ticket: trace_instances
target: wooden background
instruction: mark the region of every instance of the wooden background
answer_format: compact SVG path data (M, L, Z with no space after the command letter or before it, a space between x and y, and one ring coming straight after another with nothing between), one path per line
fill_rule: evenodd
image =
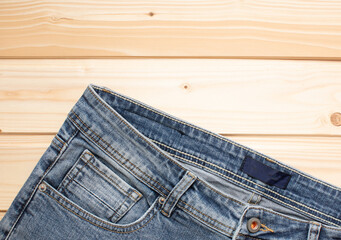
M79 98L89 83L103 85L139 100L267 154L287 164L341 188L341 81L341 3L337 1L244 0L180 1L169 0L131 1L98 0L72 1L37 1L2 0L0 5L0 218L2 217L64 120L67 113Z

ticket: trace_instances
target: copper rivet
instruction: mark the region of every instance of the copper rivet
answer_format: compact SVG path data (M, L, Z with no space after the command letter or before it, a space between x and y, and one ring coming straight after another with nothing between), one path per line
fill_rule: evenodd
M46 184L43 183L39 185L39 190L43 192L46 190Z
M162 204L164 203L165 199L164 197L160 197L159 199L159 203Z
M254 217L250 219L249 219L247 223L247 227L249 231L250 232L254 233L258 231L259 231L261 224L259 219Z

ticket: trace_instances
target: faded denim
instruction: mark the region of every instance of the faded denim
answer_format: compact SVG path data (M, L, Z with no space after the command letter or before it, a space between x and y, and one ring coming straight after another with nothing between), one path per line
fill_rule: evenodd
M305 240L341 239L341 189L234 141L171 115L137 100L114 91L103 86L89 84L82 95L69 112L64 122L19 192L0 223L0 239L139 239L155 240L160 239L225 239L244 240L248 239ZM252 217L260 220L260 228L255 232L250 231L247 224Z

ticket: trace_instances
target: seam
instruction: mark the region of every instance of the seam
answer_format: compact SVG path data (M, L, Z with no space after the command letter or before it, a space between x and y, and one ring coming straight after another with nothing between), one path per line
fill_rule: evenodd
M281 202L300 211L308 214L315 217L328 222L333 225L338 226L340 226L336 224L312 214L304 211L294 206L284 202L265 193L264 192L252 187L242 183L239 181L227 176L227 175L221 173L210 168L192 161L176 155L171 153L168 153L171 155L178 158L188 162L192 163L201 167L201 168L205 168L216 173L233 181L237 183L257 191L258 192L263 194L271 198ZM296 201L281 195L269 189L265 188L265 189L270 191L280 196L298 204L311 210L317 212L321 213L321 214L334 219L338 221L340 221L340 220L321 212L317 210L311 208L301 203L297 202ZM231 174L246 180L247 181L264 188L264 187L240 176L231 172ZM223 168L220 168L224 171L228 171Z
M78 133L79 131L77 128L74 128L78 130L75 130L74 132L68 141L69 143Z
M56 147L59 149L60 152L62 148L52 141L51 143Z
M268 212L272 214L278 215L278 216L286 218L290 220L300 222L305 224L309 224L309 222L296 219L291 218L286 216L286 215L275 212L264 208L256 207L251 206L249 209L257 209ZM318 224L312 222L311 224L318 225Z
M333 225L340 226L336 224L316 216L310 213L308 213L300 209L275 198L256 189L255 190L264 194L272 198L281 202L286 205L290 206L302 212L304 212L310 215L320 219L324 221L328 222ZM106 143L109 148L111 148L117 152L121 157L125 159L125 158L109 145L100 137L89 128L78 116L75 112L71 110L75 115L85 126L105 143ZM90 93L105 107L120 119L120 117L107 106L93 93L91 89L90 88ZM170 159L170 160L181 168L184 169L183 167L178 164L173 160L163 153L156 148L147 141L144 141L147 143L164 156L168 159ZM142 139L144 140L137 132L124 122L122 120L122 122L134 132ZM92 138L89 134L85 132L94 142L102 146L101 144L100 144ZM137 168L142 174L147 176L148 177L152 180L154 180L149 176L147 175L138 168ZM76 125L82 129L82 127L71 118L70 118ZM337 220L337 221L341 221L331 216L321 213L322 214ZM320 212L318 211L306 206L309 210ZM160 186L166 190L168 193L169 191L170 190L164 188L160 183ZM225 177L228 177L218 172L217 173ZM243 185L249 188L253 188L244 184ZM130 161L126 159L130 164L135 165L130 162ZM149 184L155 187L155 186L147 182L147 186ZM300 205L305 206L303 204L296 202ZM295 202L294 200L289 199L290 201L294 201ZM110 152L109 155L113 156ZM154 181L159 184L155 179ZM226 141L226 140L222 138L222 140ZM117 159L120 162L116 157L113 158ZM234 182L235 180L231 178ZM256 153L257 155L262 156L260 155ZM204 167L206 166L202 166L200 167ZM301 174L297 172L297 173L301 175ZM135 173L135 174L139 176L139 175ZM213 136L215 135L210 134ZM276 192L273 193L277 194Z
M261 199L261 195L258 195L256 202L253 204L258 204L259 203Z
M90 157L85 163L73 176L64 187L61 188L60 192L62 193L69 185L78 175L89 162L91 159ZM72 172L68 173L68 178L70 174L73 174L71 173ZM83 155L79 158L83 158L84 153Z
M151 138L152 141L164 146L164 147L169 148L177 152L179 152L199 160L222 170L240 178L245 180L246 181L254 184L277 195L282 197L288 200L296 203L309 209L322 214L323 215L330 217L338 221L341 221L341 220L340 220L329 215L312 208L301 203L291 199L276 192L270 189L256 183L235 173L225 169L217 165L197 157L187 153L181 151L164 144L152 139ZM168 152L171 155L196 164L196 163L188 159L186 159L182 157ZM203 165L199 164L196 165L198 165L216 172L216 171ZM271 197L274 199L277 199L275 198ZM240 181L235 180L238 182ZM252 188L251 185L250 188ZM244 165L244 160L243 163Z
M173 198L171 202L171 203L168 204L169 208L168 206L169 209L167 210L170 210L173 204L177 199L180 194L182 193L183 189L185 189L188 185L192 183L191 181L195 178L194 177L190 175L191 179L192 180L190 180L178 190L177 194L174 196L173 197L171 193L169 196L171 197L172 196ZM167 215L169 216L169 212Z
M179 192L174 196L173 195L173 199L172 201L169 205L169 206L173 206L172 205L176 199L181 193L183 190L184 189L190 184L193 182L191 182L194 178L195 177L191 176L191 180L188 181L187 184L183 185L183 187L177 191Z
M58 133L56 134L55 134L54 138L62 144L62 147L60 147L55 143L54 143L52 139L52 143L60 149L60 152L62 150L67 143L61 140L59 136L58 137ZM74 135L69 139L70 141L77 132L76 130L74 134Z
M218 221L209 216L205 214L199 210L190 205L185 202L181 200L178 200L187 206L191 208L201 214L215 222L221 225L231 229L234 230L235 230L235 229ZM180 205L179 207L181 207Z
M310 235L308 240L311 240L313 235L314 235L311 231L310 234L308 235Z
M99 88L99 87L93 85L93 88L109 93L125 100L131 102L151 111L159 115L161 115L167 118L175 121L181 124L186 125L193 128L210 135L214 137L230 143L234 145L242 148L247 151L251 152L259 156L261 156L265 158L271 162L275 163L292 171L293 171L302 176L310 179L316 182L318 182L328 187L330 187L340 192L341 192L341 189L324 182L321 181L317 179L311 178L311 177L301 173L294 169L288 166L286 166L276 160L272 159L271 159L267 156L252 149L235 142L231 141L231 140L218 135L213 134L210 132L204 129L199 128L196 126L175 118L171 116L168 116L147 106L142 105L139 103L133 100L116 93L103 88ZM103 104L92 92L88 85L88 89L89 88L91 93Z
M238 233L238 235L243 236L249 238L251 238L257 240L265 240L263 239L254 237L240 233Z
M107 106L93 93L91 89L89 89L91 94L105 107L110 111L116 116L120 119L120 117L115 114L117 113L114 112ZM178 164L162 152L160 151L152 145L148 143L150 142L144 141L146 142L155 149L163 155L169 159L181 168L184 169L183 167ZM144 140L138 133L123 121L122 121L127 127L137 134L140 138ZM285 198L291 201L293 201L299 204L300 205L305 206L305 205L290 199L283 196ZM328 216L338 221L341 221L333 217L320 212L322 214L326 216ZM81 122L85 125L86 125L77 115L77 114L72 111ZM258 153L251 149L249 149L257 155L259 156L263 156ZM308 209L319 212L319 211L306 206ZM246 150L249 150L243 146L238 144L240 146ZM192 126L199 130L201 131L202 130L198 128L194 126ZM136 102L133 103L135 103L141 106L143 106L142 105ZM220 138L225 141L228 139ZM276 193L269 189L269 190L278 195L280 195ZM163 114L161 115L163 115L168 118L170 118L169 117ZM181 123L183 123L175 119L173 120L175 120ZM215 136L208 132L206 132L213 136ZM303 176L304 176L296 171L294 171ZM151 110L154 112L155 112L153 109L149 109ZM88 129L93 132L89 127ZM264 157L267 159L268 159L265 155ZM286 167L287 166L283 166L285 167L288 169L290 169ZM236 144L235 144L232 142L234 145L238 145ZM96 88L100 90L102 89ZM111 93L113 92L109 92L107 93ZM264 186L258 185L262 187ZM314 216L318 218L320 217ZM156 112L158 115L159 113ZM270 161L274 162L273 160Z
M181 200L180 201L189 206L195 210L196 210L207 217L220 224L229 228L232 228L228 226L222 223L221 223L205 214L196 209L190 205L189 205ZM107 142L102 139L102 141L106 144L107 144L108 148L112 148L114 150L121 156L129 162L130 162L129 160L125 158L117 152L117 150L113 148ZM98 144L103 147L103 146L92 138L89 134L84 131L85 134L89 136L92 140ZM89 128L87 126L84 122L83 123L85 126L86 127L97 136L100 138L100 137ZM112 155L110 152L106 151L107 153L113 157L118 161L121 162L121 161ZM76 125L82 129L82 127L76 122L71 118L70 118ZM169 193L169 190L165 188L161 185L165 190ZM72 111L76 116L78 118L77 114ZM143 171L142 174L145 174ZM139 176L139 175L135 173L135 174ZM80 118L79 120L81 121ZM153 186L155 187L154 184Z
M65 142L61 140L61 139L58 135L57 133L55 136L56 140L58 140L63 146L65 143Z
M327 222L331 224L339 227L340 226L336 224L328 221L328 220L323 219L310 213L304 211L298 208L280 200L276 198L273 198L272 196L265 193L261 191L250 186L244 184L236 180L221 173L211 169L212 168L208 168L209 170L214 172L222 176L231 180L248 188L250 188L273 199L278 201L290 207L292 207L302 212L307 213L307 214L322 220ZM206 167L195 162L190 161L186 159L183 159L189 162L197 165L201 167ZM175 155L173 155L176 157L179 157ZM341 231L341 230L335 230L337 231ZM172 155L174 154L169 153ZM198 180L200 180L199 177Z
M214 229L218 231L222 231L223 232L230 237L231 237L231 233L228 232L208 222L199 216L195 214L191 211L187 210L187 209L180 206L179 206L182 210L186 211L188 214L193 216L194 218L199 219L210 226ZM234 230L234 229L228 226L227 227L229 228L233 230ZM227 225L221 224L225 226Z
M309 234L309 239L317 240L319 238L320 230L321 232L320 228L323 227L319 225L321 224L317 224L314 222L312 222L310 223L316 226L311 226Z
M15 227L17 223L21 217L26 208L31 201L32 198L37 189L39 184L41 183L43 179L46 175L53 167L60 158L63 153L64 153L65 147L66 144L67 146L67 143L63 143L63 146L64 150L59 151L59 153L57 153L54 160L48 167L44 172L42 176L39 180L35 186L28 199L26 203L19 214L9 231L5 239L6 240L11 236L12 232ZM77 130L76 132L78 132Z
M77 184L92 195L104 205L108 208L112 210L113 212L117 213L115 209L114 209L109 205L105 202L99 197L94 193L89 190L84 186L76 180L73 181Z
M314 237L312 236L315 235L313 232L314 229L311 229L310 236L309 235L309 240L310 240Z
M129 198L130 199L131 192L124 200L117 209L118 212L122 207L123 205L127 200ZM123 215L128 209L122 213L122 215L117 214L118 217L122 217ZM134 205L135 202L131 202L133 203L128 205Z
M117 231L104 227L93 222L81 216L72 210L68 208L61 203L55 198L51 195L46 192L43 192L53 199L60 205L67 210L71 212L80 218L96 226L109 231L119 233L130 233L138 230L144 227L153 219L157 212L158 211L154 211L153 215L150 218L145 224L136 229L130 231L124 232ZM88 216L91 217L85 212L73 205L72 203L68 202L70 204ZM139 223L148 217L149 217L150 213L142 219ZM96 220L108 225L109 224L104 222L99 219L96 219ZM134 226L130 226L126 227L121 227L123 228L127 228L132 227ZM113 227L119 228L122 226L114 226ZM67 201L66 199L63 200Z
M135 198L132 200L136 201L140 199L143 195L139 192L137 190L133 189L133 190L138 196L135 200Z
M189 156L197 159L215 167L220 169L221 170L229 173L240 178L245 180L246 181L254 184L277 195L282 197L288 200L296 203L309 209L322 214L323 215L330 217L338 221L341 221L341 220L340 220L329 215L312 208L301 203L291 199L276 192L270 189L256 183L252 181L226 169L202 159L197 157L181 151L159 142L155 140L151 139L153 141L158 143L163 146L171 149L177 152L179 152ZM171 155L182 159L196 164L195 162L192 161L188 159L186 159L182 157L168 152ZM218 172L203 165L199 164L196 165L198 165L216 172L218 173ZM277 199L273 197L271 197L274 199ZM240 183L240 182L236 180L236 181ZM250 186L250 188L254 188L252 187Z
M252 194L248 201L247 202L251 204L252 204L251 201L252 200L255 193L253 191Z
M341 231L341 229L336 229L332 227L323 225L322 227L325 228L330 229L334 231Z
M107 146L107 148L109 148L113 150L119 155L128 162L135 167L134 169L130 169L122 162L110 152L105 150L107 149L105 147L97 141L90 135L76 122L71 117L70 120L74 122L79 128L83 130L83 131L92 141L102 147L102 149L111 156L124 166L129 170L133 172L133 173L147 182L144 182L148 185L150 185L159 192L159 190L156 186L142 178L139 174L135 172L135 168L139 170L141 173L142 174L147 177L151 180L156 183L166 191L169 193L169 190L167 189L158 182L151 177L145 173L139 168L134 164L124 157L115 149L105 141L101 138L86 125L83 123L88 130L89 130L94 134L100 138ZM160 192L161 195L164 195L164 193ZM72 111L76 116L78 119L78 116Z
M90 92L99 102L102 105L115 115L118 119L120 119L122 123L123 123L132 131L145 142L150 146L156 150L162 155L168 159L176 165L185 171L187 170L179 164L154 146L140 135L139 133L129 126L126 122L122 121L121 117L119 116L110 108L102 101L91 91Z
M103 177L108 179L108 181L114 185L119 188L124 192L126 196L130 196L128 197L130 198L131 194L125 190L109 176L104 172L102 171L97 167L90 161L89 160L88 164L94 167L99 173L99 175L103 175ZM140 193L131 186L128 185L128 189L130 189L136 193L139 197L137 199L133 198L131 198L132 200L136 201L143 195ZM88 152L84 154L87 154L92 156L93 157L89 157L91 158L95 161L100 161L90 152ZM119 176L114 173L113 174L118 178L124 182L124 180L119 177ZM83 155L82 157L84 158Z
M151 177L145 173L139 168L134 164L122 155L115 149L109 144L104 140L97 134L85 124L75 112L71 110L76 117L80 120L85 127L100 139L110 148L116 152L119 156L127 161L137 169L144 175L148 177L150 180L154 181L161 187L168 192L170 191L163 186L157 181L155 180ZM98 144L103 147L103 145L102 145L97 141L90 135L84 131L92 140ZM81 128L78 123L77 123L71 118L73 122L79 126ZM116 158L114 159L116 159L124 165L123 163ZM112 156L113 156L110 152L109 154ZM139 176L138 173L137 175Z
M323 226L318 226L317 229L316 239L314 240L318 240L321 232L321 227Z
M168 216L170 215L163 210L165 209L161 209L161 212L165 214L167 216Z
M214 189L208 184L199 178L196 179L206 186L211 189L211 190L224 197L241 205L244 206L245 206L245 204L231 197L225 195Z
M114 185L123 191L126 195L130 195L130 194L115 182L107 175L99 169L93 164L91 162L87 163L92 166L93 166L93 169L94 167L96 172L96 169L99 173L99 174L104 176L104 178L108 179L110 183Z
M106 222L102 220L97 217L90 216L90 214L86 212L77 206L64 196L55 190L51 188L47 183L46 186L60 198L64 201L71 205L78 210L89 216L91 218L95 220L103 223L104 224L111 226L115 228L128 228L133 226L116 226L112 224ZM53 198L62 205L63 205L59 200L55 198L50 194L49 195L46 191L42 192L45 193L52 197ZM138 222L135 222L137 223L133 225L135 225L138 223L139 223L145 219L152 211L150 213Z
M102 139L102 141L109 147L107 148L111 148L114 150L121 156L117 151L117 150L112 148L108 143ZM92 140L98 144L103 147L103 146L92 138L89 134L84 131L85 134L89 136ZM223 224L213 219L207 215L202 213L204 215L210 218L214 221L218 222L218 223L227 227L230 227L228 226ZM111 152L106 151L107 153L113 157L114 157L117 161L122 162L110 153ZM189 205L181 200L180 201L194 209L201 213L201 212L190 205ZM71 118L70 118L76 125L82 129L82 127ZM99 136L90 129L89 129L85 123L83 123L85 126L86 127L91 131L97 136L100 138ZM165 188L161 185L165 190L169 193L169 190ZM128 159L124 158L126 161L131 162ZM76 113L73 112L76 116L78 118ZM139 175L135 173L135 174L139 176ZM142 174L144 174L143 171ZM79 120L81 121L80 118ZM154 184L153 186L155 187Z
M280 202L286 205L294 208L302 212L304 212L312 216L327 222L333 225L338 226L340 226L334 223L333 223L309 213L302 210L298 208L286 203L263 192L244 184L237 181L236 180L216 171L207 167L194 162L188 160L170 153L169 154L180 158L197 165L201 167L203 167L215 172L218 174L242 185L255 190L258 192L262 193L267 196ZM111 145L110 145L95 133L80 119L79 118L77 114L72 111L75 115L84 125L86 127L103 141L108 147L109 148L111 148L116 152L123 158L127 160L130 163L135 166L135 165L131 163L128 159L125 158L117 152L117 150L112 148ZM88 136L96 143L103 147L100 143L92 138L93 137L84 131L84 130L76 121L71 118L69 119L76 124L79 128L83 129L84 133ZM123 164L123 163L112 154L110 152L106 151L111 156L118 161ZM149 184L156 188L157 189L154 185L148 182L147 181L147 185ZM160 186L163 188L169 193L169 190L164 188L161 184ZM143 172L138 168L136 168L140 170L142 174L146 175L144 172ZM140 175L134 172L134 173L138 176ZM149 178L153 179L147 175ZM153 181L157 182L156 180Z
M67 172L63 178L60 182L57 188L57 191L63 192L63 190L65 187L66 186L62 186L68 181L70 181L71 178L68 176L72 173L71 172L75 171L76 167L81 160L83 156L85 153L84 151L81 155L81 156L78 157L76 161Z

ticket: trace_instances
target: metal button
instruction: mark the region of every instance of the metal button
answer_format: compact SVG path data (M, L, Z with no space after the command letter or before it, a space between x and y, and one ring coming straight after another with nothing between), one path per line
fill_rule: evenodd
M258 218L252 217L254 218L249 219L247 223L247 227L249 231L250 232L254 233L258 231L259 231L259 230L261 226L260 220Z
M164 197L160 197L159 199L159 203L162 204L164 203L165 199Z
M39 190L43 192L46 190L46 184L43 183L39 185Z

